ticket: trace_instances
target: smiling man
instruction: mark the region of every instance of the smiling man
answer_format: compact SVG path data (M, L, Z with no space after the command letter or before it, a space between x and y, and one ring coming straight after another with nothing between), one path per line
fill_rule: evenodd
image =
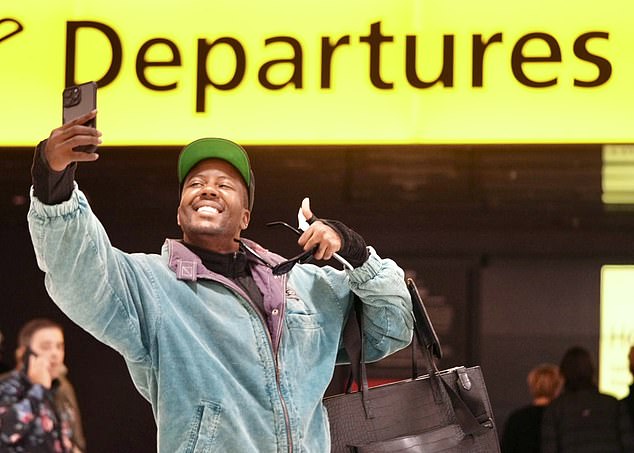
M183 242L221 253L230 253L238 250L238 244L235 240L241 231L247 228L250 218L249 198L253 197L246 185L254 187L247 155L232 142L222 139L200 139L190 144L181 155L178 171L181 184L181 197L177 215L178 223L183 233Z
M75 146L101 143L100 132L82 125L97 114L93 112L54 130L35 150L29 226L39 266L46 274L46 286L53 300L71 319L123 355L138 390L152 405L158 430L158 451L166 453L221 451L232 452L327 452L330 447L327 413L321 401L339 356L343 328L356 294L364 305L367 360L377 360L406 346L411 340L413 324L410 299L401 269L392 261L381 257L356 233L337 220L317 220L305 202L301 212L311 223L297 242L317 260L329 260L336 252L352 265L346 270L286 260L242 236L249 223L254 199L255 179L245 150L236 143L221 138L203 138L185 146L179 157L177 170L181 193L176 219L182 231L182 240L166 240L161 254L128 254L114 248L74 180L76 161L95 161L98 155L72 151Z

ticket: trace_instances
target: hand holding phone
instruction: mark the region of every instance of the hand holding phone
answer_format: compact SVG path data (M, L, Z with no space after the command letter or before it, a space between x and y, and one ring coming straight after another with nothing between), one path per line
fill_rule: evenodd
M30 347L26 347L24 353L21 358L23 366L23 372L28 375L29 368L30 364L30 359L32 356L36 356L35 354Z
M96 128L96 85L93 81L89 83L65 88L63 95L64 102L63 113L63 125L53 130L48 137L43 154L51 170L57 172L63 171L70 163L77 162L95 161L100 156L95 152L101 141L101 133Z
M39 356L33 352L31 348L27 347L22 359L24 364L23 369L24 374L28 377L32 384L39 384L46 388L50 388L52 384L52 377L49 368L50 364L48 358L43 356Z
M94 82L89 82L78 85L69 86L63 90L63 124L66 124L83 116L91 112L96 109L97 84ZM73 148L73 151L79 151L88 153L92 153L96 151L98 145L78 145ZM96 117L94 117L82 124L89 127L96 128Z

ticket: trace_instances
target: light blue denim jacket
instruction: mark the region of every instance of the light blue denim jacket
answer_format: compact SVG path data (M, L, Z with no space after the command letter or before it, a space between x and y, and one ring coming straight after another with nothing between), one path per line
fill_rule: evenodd
M151 403L158 429L158 451L166 453L195 452L329 452L329 430L326 411L321 402L336 363L342 329L355 291L364 304L368 360L377 360L406 346L411 340L413 324L410 299L401 270L392 260L380 259L372 249L368 261L353 271L340 271L328 266L296 265L290 273L280 277L273 276L269 267L250 261L251 271L264 296L265 316L257 310L245 292L228 279L206 269L195 255L177 241L167 240L161 254L127 254L113 247L82 192L76 186L70 199L58 205L45 205L31 194L29 225L39 267L46 273L45 284L52 299L74 322L123 355L137 390ZM249 242L273 263L282 259Z

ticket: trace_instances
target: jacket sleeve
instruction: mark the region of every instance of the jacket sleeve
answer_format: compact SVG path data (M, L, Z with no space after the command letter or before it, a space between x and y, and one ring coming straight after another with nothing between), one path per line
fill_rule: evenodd
M38 265L45 274L45 284L51 298L69 318L101 341L119 351L127 360L141 364L149 360L150 340L147 331L155 318L148 307L154 302L152 278L137 259L112 247L108 237L101 224L93 213L83 193L76 186L69 200L53 205L44 204L31 192L31 204L28 216L29 227Z
M41 385L32 385L25 395L18 395L23 391L15 379L10 378L0 383L0 447L10 445L15 445L25 437L33 432L35 428L35 422L40 413L40 409L47 392ZM21 399L16 401L16 397ZM5 451L1 447L0 451Z
M369 257L363 265L347 272L352 290L359 297L363 304L365 351L366 361L376 361L405 347L411 342L413 329L413 319L411 298L406 287L403 270L393 261L389 259L381 259L376 253L372 247L368 247Z

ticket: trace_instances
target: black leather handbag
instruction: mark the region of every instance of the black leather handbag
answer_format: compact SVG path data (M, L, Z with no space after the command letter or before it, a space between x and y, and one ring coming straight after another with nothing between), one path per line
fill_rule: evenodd
M351 362L351 374L360 391L350 392L350 384L345 393L324 398L330 421L331 451L335 453L413 453L444 452L495 453L500 451L498 436L488 395L480 367L458 367L439 371L434 360L443 357L440 344L414 282L410 279L407 283L413 301L415 320L415 334L412 343L412 378L371 388L368 387L366 367L363 358L361 302L357 302L344 331L344 344ZM416 360L416 349L421 347L426 364L426 374L419 375Z

